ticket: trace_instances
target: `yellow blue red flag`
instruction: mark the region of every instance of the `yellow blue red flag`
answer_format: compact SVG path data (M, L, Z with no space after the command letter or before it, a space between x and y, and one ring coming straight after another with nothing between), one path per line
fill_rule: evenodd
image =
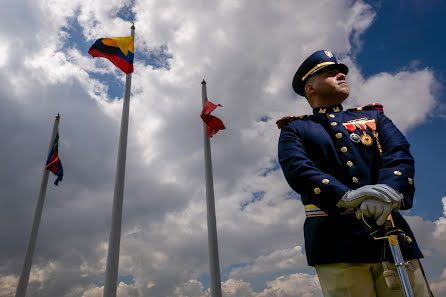
M92 57L103 57L109 60L117 67L125 73L128 74L133 72L134 46L134 37L116 37L112 38L102 38L97 40L90 48L88 52Z

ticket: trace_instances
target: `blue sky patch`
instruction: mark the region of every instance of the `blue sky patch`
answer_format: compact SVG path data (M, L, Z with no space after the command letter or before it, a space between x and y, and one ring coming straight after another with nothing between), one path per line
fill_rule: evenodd
M61 30L68 33L62 48L61 50L65 52L68 48L77 48L80 52L84 53L88 53L88 50L93 43L94 42L87 42L83 34L83 31L77 19L78 13L76 13L74 17L70 18L67 23L67 26L62 26Z
M203 285L203 289L206 290L210 288L210 278L209 273L203 273L203 274L199 276L197 280Z
M148 56L143 59L146 64L151 66L155 69L157 69L164 68L168 70L170 69L169 60L174 57L171 53L170 55L167 45L163 45L159 47L155 49L154 49L148 53Z
M128 4L123 6L117 13L116 16L126 21L133 22L135 21L135 16L136 16L133 10L135 0L130 0Z
M118 100L123 98L124 94L125 80L125 74L120 71L118 72L122 73L122 77L118 77L112 72L103 74L99 73L89 73L89 76L94 79L96 79L100 81L105 84L108 88L107 94L108 98L112 100L116 98L118 99ZM104 59L105 62L110 63L108 60ZM93 57L92 59L92 64L93 62ZM100 58L98 59L102 59L104 58Z
M274 159L273 162L273 166L265 170L261 175L261 176L265 177L270 173L275 171L281 169L280 162L279 164L278 159Z
M258 121L263 122L268 122L271 118L270 117L265 115L266 116L262 116Z
M249 202L245 202L240 205L242 212L246 207L246 206L257 201L261 201L263 198L265 194L264 190L259 192L256 192L252 193L252 197L250 201Z
M301 196L299 194L292 190L290 190L287 194L286 199L289 200L300 200L301 198Z

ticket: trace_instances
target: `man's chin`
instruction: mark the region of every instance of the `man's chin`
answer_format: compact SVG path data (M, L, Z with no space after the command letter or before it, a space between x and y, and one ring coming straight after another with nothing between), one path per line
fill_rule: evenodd
M341 92L341 94L340 92L336 98L336 104L341 104L348 98L349 94L349 92Z
M350 91L350 90L347 85L347 88L343 88L340 90L339 91L339 96L337 97L341 98L342 101L346 100L348 98Z

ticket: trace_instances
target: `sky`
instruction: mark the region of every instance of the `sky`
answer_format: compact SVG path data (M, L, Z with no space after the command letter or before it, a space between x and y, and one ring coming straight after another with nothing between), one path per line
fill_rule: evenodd
M0 11L0 131L2 135L0 177L0 297L14 296L24 257L55 116L59 113L59 155L64 167L64 180L55 186L50 176L27 293L31 296L102 297L110 224L125 75L107 60L89 56L88 49L98 38L128 36L132 20L135 24L135 58L131 98L119 271L118 296L209 297L209 275L201 111L201 81L206 79L208 100L223 105L212 113L222 119L226 127L211 139L222 290L224 297L323 297L314 268L306 264L303 234L304 210L299 196L290 189L277 162L277 141L280 134L274 122L282 116L310 114L311 110L305 99L294 93L291 86L292 77L303 60L316 50L330 49L350 70L347 78L352 90L344 108L362 106L374 102L383 103L385 112L408 138L416 164L414 208L402 213L411 226L425 257L422 263L435 296L446 296L446 184L443 177L446 118L446 63L443 57L446 4L441 0L338 1L189 0L106 0L89 1L73 0L5 0Z

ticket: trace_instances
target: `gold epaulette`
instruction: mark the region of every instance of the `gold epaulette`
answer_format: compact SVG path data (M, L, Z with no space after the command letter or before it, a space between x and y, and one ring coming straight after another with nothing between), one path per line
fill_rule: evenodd
M276 122L277 127L280 129L288 124L293 121L298 119L302 119L308 117L308 115L304 115L300 116L286 116L278 119Z
M359 107L347 109L347 111L352 111L369 110L374 110L383 111L383 105L378 103L371 103L373 104L369 104L362 107Z

